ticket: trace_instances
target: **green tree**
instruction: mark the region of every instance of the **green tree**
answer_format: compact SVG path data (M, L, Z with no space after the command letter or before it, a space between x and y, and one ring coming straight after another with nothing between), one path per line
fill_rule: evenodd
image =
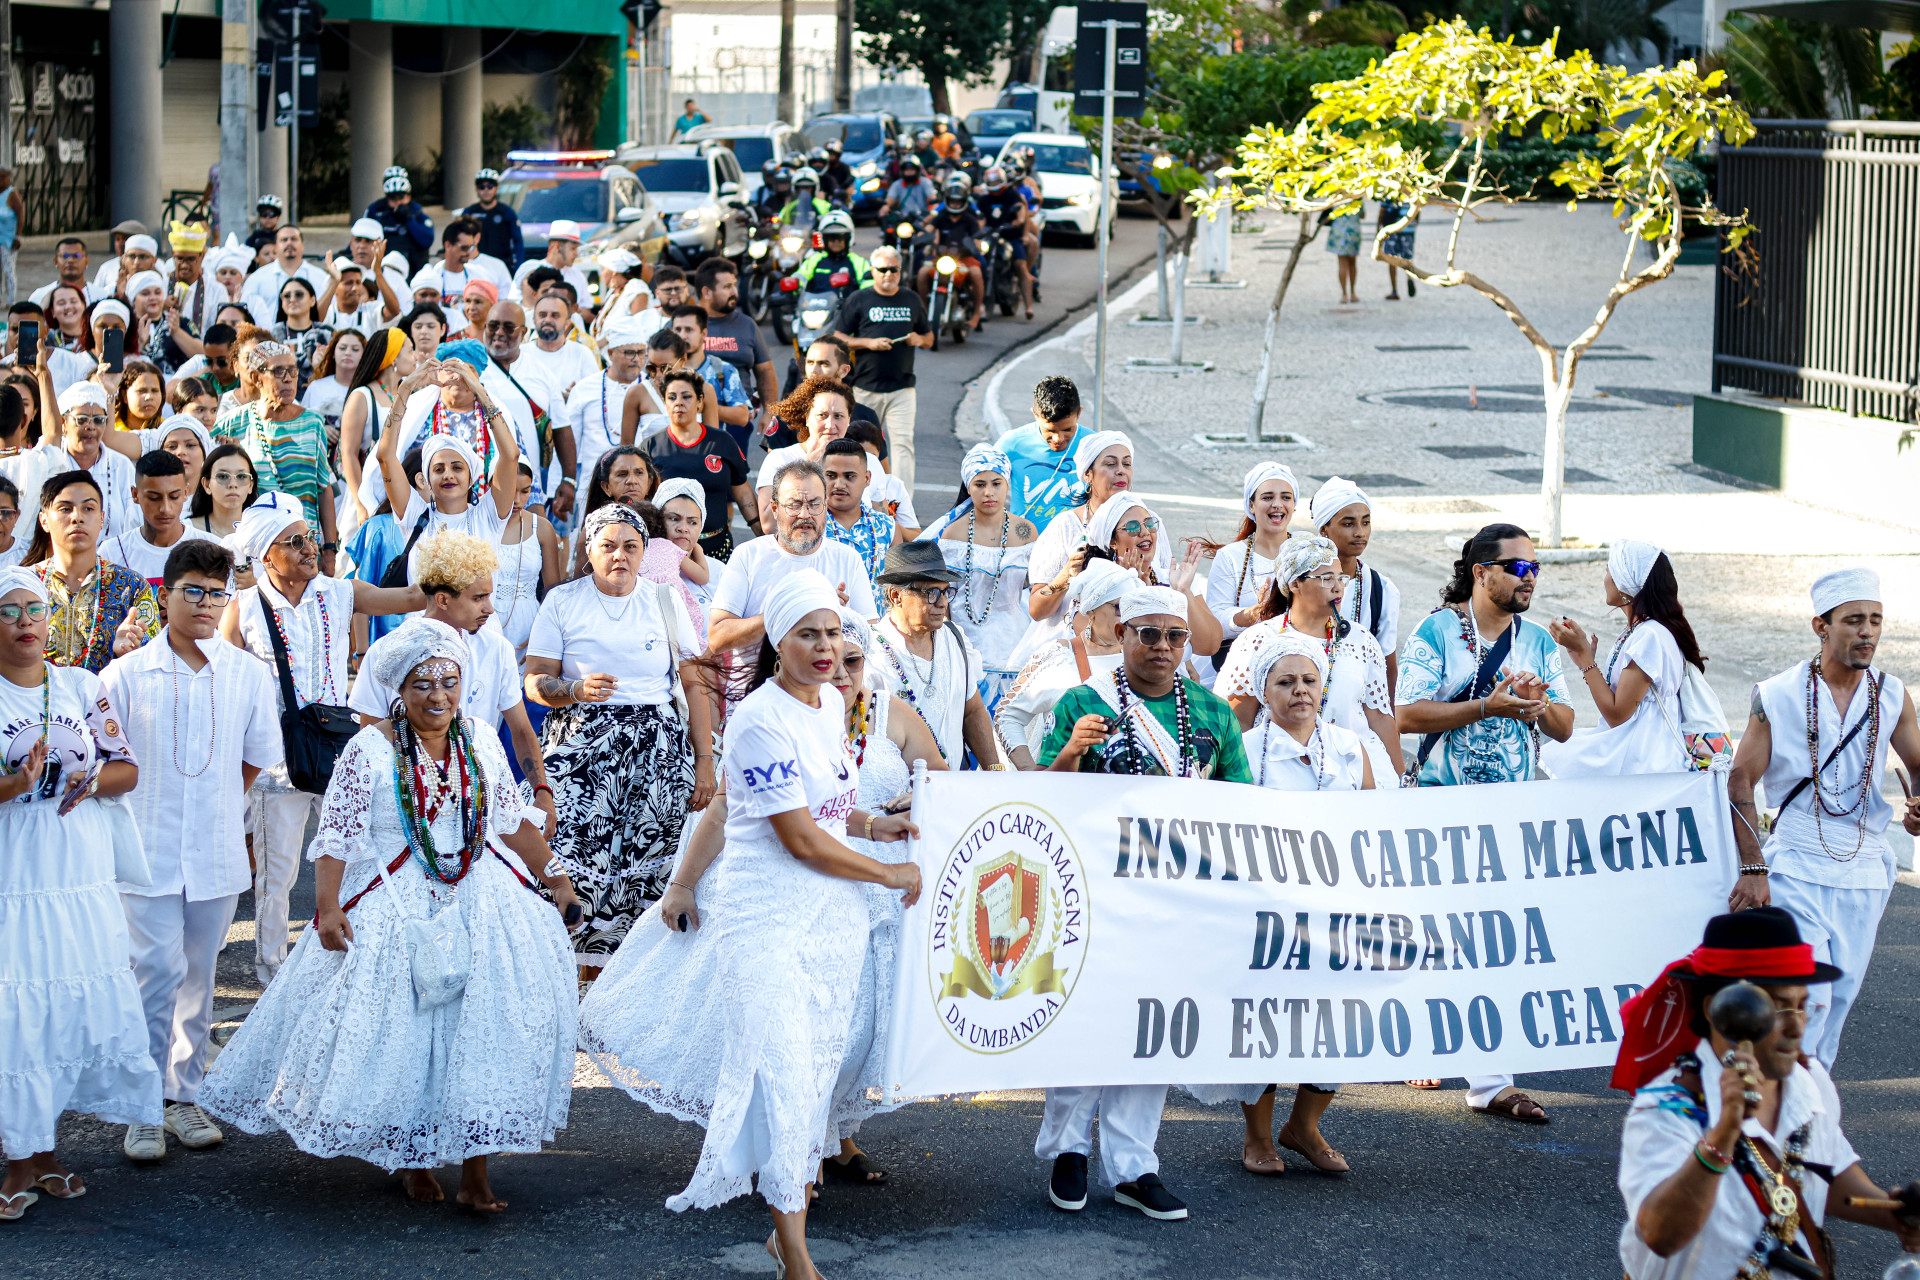
M604 100L613 77L615 48L612 37L586 37L574 55L555 72L555 118L561 149L584 149L592 146Z
M509 150L539 147L547 140L551 117L525 94L506 102L491 102L484 105L482 115L482 166L498 169L506 167L506 155Z
M1744 103L1757 114L1796 119L1853 118L1860 114L1860 106L1875 100L1883 78L1878 32L1808 21L1769 17L1742 12L1731 15L1724 25L1729 37L1720 57Z
M869 63L897 72L917 71L926 79L935 112L952 112L951 87L954 81L969 84L984 83L992 73L996 60L1030 47L1053 7L1038 0L862 0L855 8L855 26L861 37L861 53Z
M1673 169L1715 137L1737 146L1755 133L1745 111L1723 92L1721 71L1702 77L1691 62L1637 72L1598 63L1584 49L1559 58L1552 36L1538 46L1521 46L1455 19L1400 38L1397 51L1355 78L1315 87L1316 105L1294 129L1256 128L1242 145L1234 187L1215 199L1301 210L1350 209L1362 199L1391 200L1407 208L1404 219L1379 227L1372 256L1433 287L1471 287L1505 313L1539 355L1547 421L1543 461L1544 543L1560 546L1567 412L1579 364L1625 297L1670 275L1679 256L1683 218L1723 228L1730 249L1750 230L1743 216L1686 203ZM1550 143L1574 134L1592 134L1600 152L1570 155L1551 175L1551 181L1578 197L1610 200L1624 237L1619 272L1588 326L1563 349L1555 348L1503 289L1460 264L1461 233L1473 209L1523 199L1494 183L1485 154L1503 135L1519 135L1531 127ZM1438 264L1426 266L1385 252L1384 241L1430 205L1451 211ZM1412 119L1457 131L1462 144L1436 166L1430 149L1409 141L1401 124ZM1639 266L1642 243L1654 250L1651 264ZM1425 252L1437 237L1422 237Z

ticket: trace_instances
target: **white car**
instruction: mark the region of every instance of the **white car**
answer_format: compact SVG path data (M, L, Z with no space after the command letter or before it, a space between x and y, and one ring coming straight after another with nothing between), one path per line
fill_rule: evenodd
M1003 163L1011 154L1032 151L1034 169L1040 180L1044 226L1077 234L1084 244L1093 245L1097 232L1098 181L1094 176L1094 152L1085 140L1073 135L1032 132L1021 132L1007 139L995 163ZM1111 235L1112 211L1117 204L1117 184L1109 173L1108 188L1109 231Z

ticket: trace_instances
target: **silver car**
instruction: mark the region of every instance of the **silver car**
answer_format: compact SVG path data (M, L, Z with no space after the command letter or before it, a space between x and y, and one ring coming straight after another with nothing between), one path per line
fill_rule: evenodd
M636 176L663 215L669 232L666 259L688 268L710 254L734 257L744 254L751 230L741 169L732 150L720 142L710 140L690 143L632 147L621 149L616 160Z
M685 143L714 142L732 151L742 173L741 194L750 198L763 184L762 167L768 159L783 161L793 152L807 152L813 145L805 134L782 121L763 125L701 125L680 136L677 141Z

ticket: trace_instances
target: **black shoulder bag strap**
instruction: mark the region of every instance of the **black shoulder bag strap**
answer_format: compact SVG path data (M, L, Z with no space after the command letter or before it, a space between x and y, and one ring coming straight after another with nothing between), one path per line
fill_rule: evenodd
M1378 640L1382 618L1383 596L1384 592L1382 575L1376 570L1370 568L1368 572L1371 576L1370 609L1368 629Z
M420 517L402 550L384 569L378 585L384 588L395 588L408 586L408 565L410 554L428 526L434 509L430 506Z
M1819 768L1823 771L1832 765L1839 755L1859 734L1870 717L1864 713L1853 727L1832 750ZM1775 811L1780 814L1814 781L1811 775L1799 780L1790 790ZM1879 692L1878 687L1870 687L1869 691L1877 697Z
M1447 702L1458 703L1481 698L1496 685L1500 668L1509 652L1516 625L1510 625L1486 652L1473 678ZM1415 759L1408 773L1408 777L1415 778L1440 739L1451 730L1422 735Z
M283 698L283 716L297 712L300 706L291 672L289 655L274 614L274 612L262 593L259 602L263 615L268 624L268 630L275 656L275 662Z

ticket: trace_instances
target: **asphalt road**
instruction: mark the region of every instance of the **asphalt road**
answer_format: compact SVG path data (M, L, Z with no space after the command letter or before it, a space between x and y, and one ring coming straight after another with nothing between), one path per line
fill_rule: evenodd
M1421 1094L1398 1084L1349 1086L1328 1112L1323 1129L1355 1168L1339 1181L1292 1169L1283 1179L1258 1179L1240 1170L1238 1107L1205 1108L1176 1091L1160 1135L1162 1177L1193 1209L1187 1223L1155 1224L1099 1198L1075 1218L1053 1211L1044 1195L1046 1168L1031 1155L1042 1103L1037 1093L914 1106L869 1122L860 1140L894 1180L880 1189L831 1186L811 1219L815 1259L828 1277L953 1278L1018 1273L1056 1280L1247 1280L1319 1276L1547 1280L1616 1277L1621 1205L1613 1181L1623 1101L1595 1070L1524 1077L1521 1083L1554 1114L1550 1128L1527 1127L1466 1113L1457 1089ZM697 1279L770 1274L765 1207L749 1197L712 1211L672 1215L662 1205L691 1175L703 1132L657 1116L609 1087L577 1088L569 1126L548 1152L493 1161L493 1186L512 1206L496 1221L406 1202L395 1181L368 1165L307 1158L282 1136L251 1137L231 1130L225 1146L197 1154L175 1147L159 1167L136 1167L120 1155L120 1129L69 1116L60 1129L60 1154L92 1187L77 1203L40 1200L23 1221L0 1228L0 1277L51 1280L217 1270L239 1275L482 1277L593 1273ZM1920 1082L1912 1061L1920 976L1920 888L1897 887L1838 1068L1847 1131L1869 1170L1884 1185L1920 1175ZM1040 334L1092 294L1093 253L1049 250L1043 316L1031 325L993 321L979 339L920 358L922 477L952 476L960 450L949 429L952 405L997 355ZM222 961L218 1006L239 1017L259 989L252 977L250 896ZM1888 1236L1841 1224L1836 1231L1842 1280L1872 1280L1895 1254ZM1115 272L1152 255L1152 223L1122 219ZM312 912L310 872L293 897L296 920ZM1051 371L1039 356L1020 369L1022 379Z

